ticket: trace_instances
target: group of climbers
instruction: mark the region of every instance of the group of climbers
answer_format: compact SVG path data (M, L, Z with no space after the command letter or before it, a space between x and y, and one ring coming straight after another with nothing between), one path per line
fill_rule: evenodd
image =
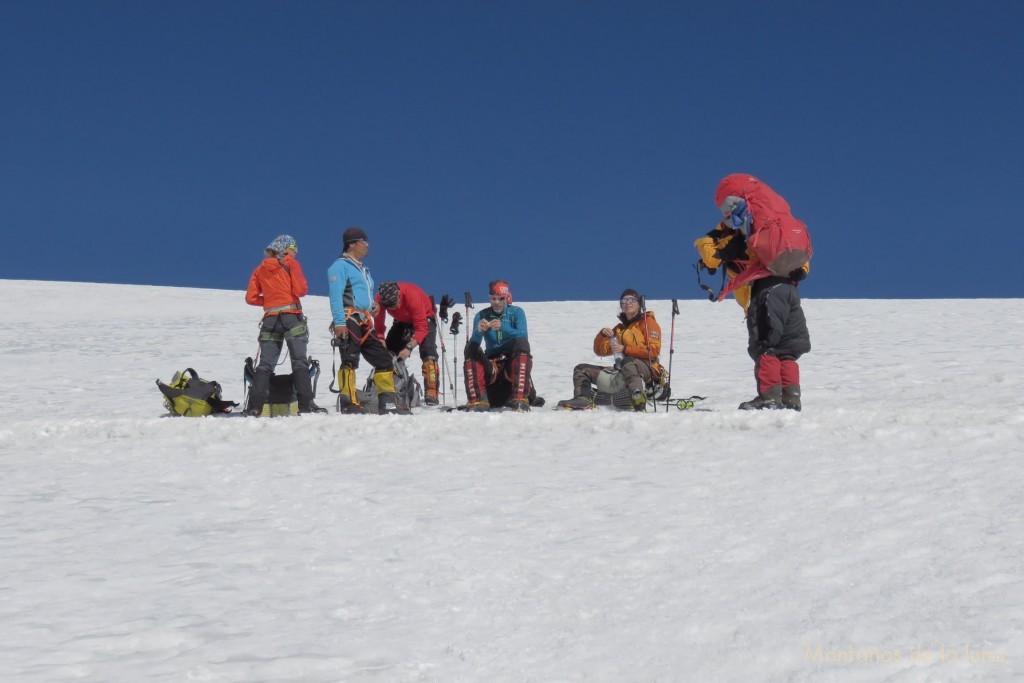
M749 354L754 361L757 396L739 405L740 409L802 409L798 360L811 346L797 286L809 273L810 245L803 223L793 218L787 202L754 176L734 174L721 180L714 199L724 219L695 243L702 265L711 272L722 267L728 279L717 300L731 292L746 313ZM338 376L341 412L410 412L395 384L395 358L405 361L418 348L422 369L425 404L438 405L439 373L437 343L438 321L432 300L420 287L408 282L386 281L377 288L364 260L371 248L365 230L352 226L343 233L343 252L328 269L331 328L342 361ZM308 330L300 301L309 289L296 256L298 248L292 236L281 235L265 248L266 257L252 274L245 301L265 309L259 337L260 356L245 413L258 415L266 401L270 380L284 343L288 344L299 413L327 412L314 403L307 356ZM489 305L476 314L464 354L465 409L476 412L504 406L520 412L543 403L531 381L532 357L524 309L513 305L510 285L502 279L489 282ZM623 406L642 412L667 377L659 361L662 330L636 290L628 288L620 294L618 324L599 330L594 341L594 354L615 357L612 367L583 363L572 370L573 397L558 404L571 409L591 408L600 392L623 394ZM363 406L357 391L355 374L361 357L372 366L378 405ZM388 314L393 321L389 331L386 325Z

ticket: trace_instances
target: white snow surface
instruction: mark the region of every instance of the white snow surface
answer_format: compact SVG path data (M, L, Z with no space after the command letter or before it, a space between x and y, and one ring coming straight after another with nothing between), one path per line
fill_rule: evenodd
M224 385L227 398L241 400L243 359L255 353L259 313L233 291L0 280L7 321L0 329L0 681L1007 681L1024 679L1024 493L1022 485L1024 300L804 300L814 350L801 360L804 411L740 412L735 406L755 393L741 310L734 302L682 301L675 326L674 393L707 395L702 411L637 414L611 411L349 416L167 418L155 383L188 366ZM523 303L530 325L536 386L549 402L570 396L573 365L598 361L590 348L595 331L616 321L613 301ZM327 299L308 297L312 354L325 366L317 400L331 406ZM650 302L669 342L670 304ZM449 363L465 342L446 336Z

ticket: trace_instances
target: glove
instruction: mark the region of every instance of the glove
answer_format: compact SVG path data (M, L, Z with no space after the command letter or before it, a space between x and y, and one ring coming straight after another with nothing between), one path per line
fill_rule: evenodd
M807 275L807 271L802 268L798 268L790 272L789 277L794 283L800 282L805 279Z
M752 217L746 201L739 201L733 208L729 216L729 219L733 227L741 231L745 234L749 234L750 222Z
M723 243L715 253L715 257L724 262L730 262L738 260L743 260L747 258L746 249L746 241L742 233L736 232L728 241Z
M448 315L448 311L449 307L454 306L456 301L446 293L442 297L439 306L439 317L442 321L447 323L449 318Z
M723 227L720 223L717 227L705 234L706 236L712 239L716 242L727 237L733 233L732 229Z
M459 327L462 320L462 316L460 312L456 311L451 315L451 321L449 329L452 335L457 335L459 332Z

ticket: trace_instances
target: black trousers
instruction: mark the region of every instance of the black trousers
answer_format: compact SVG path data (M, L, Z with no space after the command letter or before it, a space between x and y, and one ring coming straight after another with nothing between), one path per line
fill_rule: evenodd
M369 319L360 321L353 317L349 317L346 324L349 334L347 340L340 340L339 347L343 366L358 367L361 355L377 370L391 370L394 366L393 355L386 347L373 327L373 321Z
M399 353L414 336L414 327L412 323L398 322L394 321L386 336L385 345L388 350L395 354ZM432 317L428 319L428 332L423 342L417 346L421 360L438 359L437 344L437 327L436 318Z

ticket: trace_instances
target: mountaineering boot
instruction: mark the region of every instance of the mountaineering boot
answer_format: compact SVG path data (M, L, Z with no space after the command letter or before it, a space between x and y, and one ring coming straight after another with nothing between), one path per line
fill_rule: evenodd
M634 411L641 412L646 411L646 405L647 401L646 396L643 390L637 389L632 392L630 396L630 404Z
M470 412L484 412L489 411L491 407L488 401L478 401L476 402L468 402L465 407L466 410Z
M305 407L300 407L298 411L300 415L303 414L326 414L329 412L325 408L318 406L315 402L311 400Z
M339 412L354 414L363 414L369 411L359 402L357 392L355 372L354 367L344 364L338 372L338 385L339 389L338 408Z
M438 382L439 370L437 360L432 358L424 361L422 365L422 372L424 383L424 403L429 406L435 406L439 404L438 395Z
M344 414L368 414L369 410L362 404L349 402L344 396L340 395L339 398L339 404L338 411Z
M592 384L589 379L581 378L574 387L574 396L572 399L562 400L557 403L558 407L575 410L589 409L594 407Z
M525 398L513 398L508 401L507 406L516 412L530 412L530 406L529 399Z
M761 392L758 396L751 400L742 403L737 407L742 410L782 409L782 402L783 388L779 384L768 388Z
M263 410L268 398L272 373L258 368L254 374L253 380L249 390L248 400L246 405L245 414L252 416L262 416Z
M785 385L782 389L781 403L783 408L789 409L797 411L801 411L801 394L799 384Z
M595 407L594 401L586 396L577 396L573 398L559 401L557 405L559 407L571 410L583 410L590 409Z
M394 370L376 370L373 376L378 395L378 414L412 414L404 398L399 396L395 388L394 375Z

